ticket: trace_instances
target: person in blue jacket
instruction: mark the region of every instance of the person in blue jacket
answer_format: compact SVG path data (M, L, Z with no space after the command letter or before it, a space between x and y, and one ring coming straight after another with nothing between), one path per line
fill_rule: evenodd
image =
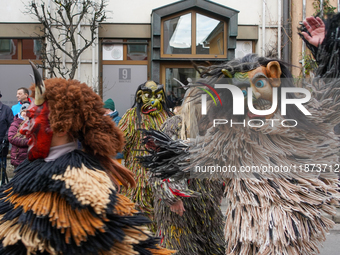
M121 118L119 115L118 111L115 109L115 105L114 101L110 98L104 102L104 107L106 110L106 111L105 115L110 116L113 121L115 122L116 126L118 126L118 124ZM116 159L123 159L123 154L121 153L117 153L116 158ZM118 160L120 161L122 160Z
M14 104L11 109L13 113L13 117L14 116L21 112L20 111L22 106L22 104L23 102L28 101L31 103L31 101L29 97L29 90L27 88L23 87L17 89L17 95L16 95L18 102L15 106Z

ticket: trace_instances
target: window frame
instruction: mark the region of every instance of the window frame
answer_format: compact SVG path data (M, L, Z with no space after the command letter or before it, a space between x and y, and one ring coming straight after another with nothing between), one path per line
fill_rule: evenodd
M17 50L18 58L16 59L0 59L0 64L4 64L8 65L15 64L29 64L29 59L23 59L23 40L39 40L40 38L27 37L25 38L17 38L13 37L9 38L7 37L5 38L1 37L0 39L4 39L17 40ZM43 63L43 59L35 60L37 59L32 59L33 62L40 65Z
M166 17L161 19L161 37L160 54L161 58L179 58L208 59L220 59L227 58L227 46L228 38L227 40L228 28L228 24L225 20L218 18L214 17L210 14L202 11L190 10L188 11L180 12ZM223 38L224 42L223 49L224 54L220 55L210 54L197 54L196 51L196 15L197 13L222 22L224 23L224 33ZM191 54L164 54L164 22L186 14L191 13Z
M180 62L181 63L176 63L169 61L165 61L160 64L160 84L163 84L165 89L166 85L166 69L169 68L182 68L195 69L194 67L190 61ZM200 61L195 63L198 65L201 66L210 66L210 64L206 62L202 62Z
M123 38L125 39L119 38L101 38L101 50L100 48L102 65L148 65L150 57L150 40L145 38L140 38L142 39L136 38ZM103 60L102 53L102 46L106 44L114 44L123 45L123 60ZM127 59L128 49L128 45L146 45L147 47L147 60L129 60ZM123 42L104 42L104 40L123 40ZM146 40L146 42L128 42L128 40Z

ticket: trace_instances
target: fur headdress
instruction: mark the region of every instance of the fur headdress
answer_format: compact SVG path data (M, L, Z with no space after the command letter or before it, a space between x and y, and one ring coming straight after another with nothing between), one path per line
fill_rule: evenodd
M43 82L40 77L37 77L37 71L35 75L36 84L43 83L46 91L42 91L42 98L48 102L50 112L49 119L51 128L53 132L60 132L67 131L69 136L80 141L85 152L98 158L110 177L117 186L121 183L126 187L128 184L135 185L132 173L127 169L112 159L117 152L121 151L124 145L124 139L123 134L119 128L115 126L110 117L104 116L105 112L102 100L89 86L76 80L67 80L60 78L54 78L48 79ZM36 97L36 87L31 85L32 97Z

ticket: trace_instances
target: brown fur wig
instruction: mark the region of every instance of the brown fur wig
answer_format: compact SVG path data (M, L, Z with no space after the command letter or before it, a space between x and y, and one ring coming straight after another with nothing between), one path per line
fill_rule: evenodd
M74 139L79 139L85 152L98 158L112 180L118 187L120 184L135 186L135 181L131 172L111 158L115 156L117 152L122 151L124 144L124 137L122 132L113 122L108 116L104 116L105 112L102 100L89 86L76 80L67 80L60 78L52 78L44 81L46 89L44 97L48 102L50 111L49 120L53 132L59 132L68 131L68 134ZM32 96L35 97L35 85L31 86Z

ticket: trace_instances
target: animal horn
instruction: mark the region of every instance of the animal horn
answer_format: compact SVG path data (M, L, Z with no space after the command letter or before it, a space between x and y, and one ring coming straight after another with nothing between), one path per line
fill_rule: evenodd
M34 75L35 83L35 105L42 105L44 102L45 101L43 95L45 91L45 86L41 76L38 70L34 64L30 61L29 61L32 67Z

